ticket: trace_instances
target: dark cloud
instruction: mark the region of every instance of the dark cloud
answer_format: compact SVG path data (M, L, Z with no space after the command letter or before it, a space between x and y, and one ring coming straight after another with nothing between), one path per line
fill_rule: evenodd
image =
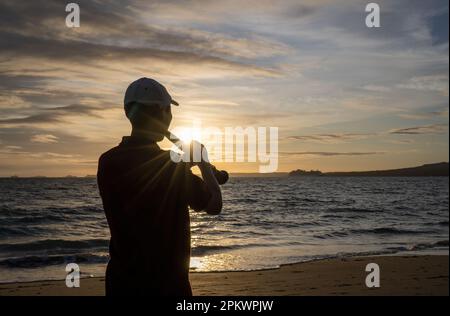
M438 134L442 133L446 131L448 127L448 124L434 124L432 125L428 125L418 126L406 128L395 129L390 131L391 134L406 135L411 135L432 134Z
M403 113L399 114L399 117L406 119L417 120L427 119L440 118L448 118L449 113L448 111L448 107L444 108L433 111L424 112L424 111L419 112L415 112Z
M347 141L352 140L356 140L366 138L370 136L374 136L376 134L360 133L338 133L334 134L323 134L311 135L291 136L287 137L287 139L304 141L311 141L328 143L333 142Z
M433 124L431 125L426 125L403 128L392 129L388 131L369 133L334 133L310 135L295 135L286 137L286 139L303 141L307 141L323 143L336 143L348 141L364 139L370 137L391 135L410 135L433 134L440 134L446 131L448 127L448 124ZM421 119L439 116L448 115L448 111L437 111L435 112L431 112L424 114L405 114L399 115L403 118L412 119L410 118Z
M34 1L30 4L24 5L11 1L7 1L0 6L0 30L0 48L3 53L16 54L35 57L54 58L68 60L76 62L92 62L99 59L120 60L124 58L158 58L170 61L182 61L188 63L215 63L226 66L237 66L250 67L250 65L236 61L234 57L243 57L250 52L253 57L258 55L250 49L264 48L264 43L255 42L251 39L235 39L192 30L186 30L156 27L140 21L136 16L137 5L133 2L125 1L105 1L101 3L90 1L79 1L81 16L81 31L71 30L65 26L65 3L61 1ZM267 50L280 51L273 45L267 45ZM58 20L61 24L57 25Z
M5 119L1 119L0 122L0 126L9 125L14 124L12 125L27 124L34 124L39 123L37 124L46 123L54 123L61 122L61 117L58 115L53 114L55 113L43 113L45 114L40 114L32 115L22 118Z
M317 7L301 4L294 4L296 5L289 6L285 12L285 16L289 18L303 18L309 16L313 14L317 11Z
M87 99L100 102L105 102L105 95L100 93L93 93L90 91L84 91L81 94L79 90L62 89L48 86L50 81L55 80L55 77L38 75L38 74L32 76L22 75L8 74L5 72L0 74L0 96L4 97L13 95L28 103L33 104L37 109L51 105L61 105L67 103L69 99L73 103L80 103ZM6 102L0 103L0 114L6 115L10 110L14 110L15 107L10 105Z
M16 75L9 74L9 72L14 70L11 69L10 71L6 70L0 71L0 89L10 92L11 90L19 87L23 89L26 88L35 88L44 87L43 82L54 78L50 76L43 76L38 74L34 75L20 75L14 74Z
M73 40L67 40L63 42L59 40L41 38L0 32L0 48L3 55L42 58L53 60L60 60L72 62L93 63L100 61L123 61L132 60L136 63L140 59L159 59L168 62L178 62L198 64L208 63L231 67L252 69L253 68L260 69L262 68L226 60L222 58L211 56L207 56L189 52L163 50L163 49L135 47L123 47L93 43L89 43Z
M0 4L0 26L9 30L19 32L26 30L33 30L41 32L46 30L53 33L52 29L46 28L45 22L51 19L55 19L64 25L66 16L65 7L70 2L59 0L39 0L24 2L19 2L12 0L3 0ZM132 15L132 11L129 5L131 1L117 0L92 1L86 0L78 0L76 3L80 5L82 16L82 21L90 25L118 26L114 23L124 23L126 16ZM42 35L49 34L44 31Z
M307 155L316 156L358 156L375 155L384 154L384 152L334 152L314 151L305 151L303 152L279 152L280 155L285 156L305 156Z
M380 0L375 2L380 5L380 28L368 28L365 24L365 19L368 13L365 12L365 7L370 1L359 1L349 2L341 1L328 5L328 10L323 10L328 14L324 14L319 20L315 22L319 25L333 26L355 36L355 44L357 44L357 38L373 40L377 40L377 45L387 50L394 50L429 45L427 37L419 36L420 33L427 34L423 31L429 29L433 37L442 39L445 35L444 27L448 31L448 12L447 15L447 25L445 26L445 17L440 18L436 13L440 10L448 10L448 1L436 0L423 1L417 0L402 0L392 1Z
M41 109L39 114L35 114L20 118L0 119L0 126L9 125L31 124L54 123L63 122L65 116L69 115L86 116L96 117L101 118L101 116L94 112L104 109L98 107L86 105L76 104L71 105L52 108L47 108Z
M442 8L438 14L431 16L428 20L429 25L433 41L433 45L438 45L448 43L449 39L449 22L448 1L444 0L442 3Z

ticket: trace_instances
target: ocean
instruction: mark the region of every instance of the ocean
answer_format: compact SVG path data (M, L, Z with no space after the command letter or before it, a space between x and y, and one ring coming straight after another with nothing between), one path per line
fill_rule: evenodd
M191 270L199 271L253 270L278 267L283 264L346 256L406 253L448 253L449 227L449 177L290 177L232 177L223 188L224 207L221 215L215 216L191 212L192 247ZM78 263L83 277L103 276L108 258L109 231L99 196L95 178L1 178L0 183L0 283L52 279L64 279L66 275L65 266L69 263Z

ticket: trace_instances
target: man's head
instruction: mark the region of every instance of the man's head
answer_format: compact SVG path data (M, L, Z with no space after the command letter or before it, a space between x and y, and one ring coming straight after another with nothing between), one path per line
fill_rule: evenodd
M124 104L126 116L129 118L133 128L133 133L144 134L150 136L157 141L162 140L167 131L172 119L171 108L171 104L178 105L178 103L170 96L165 87L153 79L145 78L140 78L129 85L125 94Z

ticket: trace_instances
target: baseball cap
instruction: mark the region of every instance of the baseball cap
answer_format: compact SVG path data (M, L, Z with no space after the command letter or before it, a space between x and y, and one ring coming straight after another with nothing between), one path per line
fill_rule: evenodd
M135 102L146 105L159 105L161 108L170 106L172 104L178 106L179 104L174 100L172 98L165 87L154 79L143 77L131 83L128 87L125 94L124 103L125 106L130 103Z

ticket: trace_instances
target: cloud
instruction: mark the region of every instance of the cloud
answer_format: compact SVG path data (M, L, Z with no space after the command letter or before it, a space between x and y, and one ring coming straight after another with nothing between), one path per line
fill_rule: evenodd
M166 26L154 24L143 20L142 15L148 8L138 11L140 4L133 1L110 1L103 5L87 1L79 2L82 18L82 26L78 29L68 29L63 23L64 3L41 1L35 1L27 5L19 5L13 1L7 1L0 5L0 27L0 47L2 54L7 56L40 58L92 64L99 61L130 63L142 59L157 62L184 64L193 64L214 66L224 69L249 70L251 75L273 75L275 70L253 64L251 59L270 57L287 54L292 50L284 43L255 34L246 34L247 36L232 35L186 27ZM60 22L61 27L54 27Z
M126 65L135 66L139 63L143 62L150 63L168 68L168 64L175 64L185 67L189 65L195 65L224 71L228 71L255 76L276 76L279 72L275 68L252 65L251 63L234 61L212 55L203 54L200 52L195 52L171 50L166 50L162 48L138 47L131 47L92 43L73 40L60 41L60 40L31 37L5 33L0 32L0 48L3 56L19 58L31 57L35 59L50 59L56 61L63 61L71 63L76 62L91 65L97 62L107 62L111 63L120 62Z
M440 10L439 14L433 16L429 18L428 22L430 27L430 31L432 36L433 41L433 45L436 45L448 43L449 37L449 13L448 8L446 9Z
M24 158L28 157L30 153L49 152L55 152L67 155L81 155L83 159L96 160L100 153L110 147L111 143L103 137L93 140L89 137L84 137L80 133L74 132L67 128L68 123L63 123L61 128L54 124L44 127L34 125L15 127L0 127L0 149L5 150L14 150L15 154L22 153ZM35 142L36 135L43 135L36 140L55 140L58 142ZM114 132L110 128L110 133Z
M312 5L296 4L295 5L289 6L287 8L284 13L286 17L290 18L301 19L309 16L317 12L318 8L318 7Z
M430 119L439 117L448 118L449 113L448 109L444 109L442 110L433 111L427 112L405 113L399 114L398 116L405 119L417 120Z
M164 0L160 1L151 1L150 7L144 7L149 10L145 12L148 19L157 18L167 21L177 20L181 23L186 23L219 24L227 22L237 24L245 17L250 21L255 18L264 19L269 19L275 17L285 20L295 21L300 19L304 19L312 15L326 3L331 1L304 1L300 4L295 0L284 0L281 5L274 5L273 1L269 0L250 0L246 1L232 0L217 1L193 0L177 1Z
M431 125L426 125L403 128L398 128L385 131L368 133L335 133L323 134L291 136L286 137L286 139L329 144L333 144L356 140L360 140L372 137L380 136L385 137L389 135L411 135L434 134L440 134L446 131L448 127L448 124L433 124ZM418 119L429 118L438 115L445 115L439 111L431 112L426 115L414 117ZM415 116L411 113L411 117L407 114L404 114L409 118Z
M357 140L364 139L368 137L376 135L377 134L361 133L332 133L328 134L307 135L299 136L290 136L286 139L305 141L309 141L323 143L335 143L353 140Z
M52 108L46 108L38 110L40 113L18 118L0 119L0 126L7 126L28 125L50 123L57 123L64 122L65 118L70 115L83 116L88 116L100 118L101 116L95 112L100 111L105 109L97 107L87 105L75 104L70 105Z
M296 140L330 144L356 141L378 136L385 143L403 129L371 133L372 128L399 127L402 119L417 119L420 126L447 116L433 112L441 108L430 108L429 113L414 111L426 104L447 104L448 85L448 32L442 30L442 25L448 24L448 1L379 1L382 8L382 29L367 29L364 24L364 1L287 0L275 5L272 0L225 0L221 1L191 0L182 1L168 0L143 1L139 0L77 1L81 9L81 29L65 28L65 2L57 0L14 1L2 0L0 4L0 137L3 145L24 152L23 159L27 159L27 153L40 154L43 159L67 159L64 167L77 169L71 163L93 162L101 152L115 145L120 136L129 131L128 121L124 118L122 106L124 90L130 82L142 76L152 77L165 84L169 90L183 105L174 112L174 125L200 118L206 125L225 126L279 126L281 135L301 127L322 127L317 135L293 135L281 144L283 150L295 148ZM349 146L341 152L323 152L313 147L298 155L347 155L350 162L352 156L378 153L372 142L364 141L363 153ZM43 163L29 160L21 165L14 155L7 164L22 173L25 165L35 167ZM49 165L38 174L61 172ZM73 158L52 157L41 153L82 156ZM371 126L356 132L360 122L370 122ZM352 121L356 126L342 124Z
M386 142L394 144L399 145L411 144L414 143L414 140L408 139L405 139L401 140L389 140Z
M432 125L427 125L404 128L395 129L390 131L390 134L405 135L413 135L434 134L440 134L444 132L448 129L448 124L434 124Z
M9 95L4 94L0 94L0 108L18 109L23 108L29 108L31 105L22 98L20 96L14 95L9 94Z
M10 159L13 155L12 159L22 159L31 160L42 159L47 164L51 163L52 164L67 163L76 164L80 163L87 164L91 164L92 161L81 159L79 155L62 154L58 153L50 152L39 152L35 153L19 152L10 152L4 151L0 149L0 157L3 158L5 157Z
M226 106L224 107L230 106L232 107L239 106L239 103L230 101L223 100L207 99L203 98L203 99L192 100L188 102L190 104L201 107L206 106L204 107L219 106Z
M448 96L448 91L449 81L448 74L446 75L433 75L416 77L410 78L407 82L403 83L397 85L398 88L409 89L421 91L436 91Z
M58 138L56 136L49 134L40 134L32 136L30 140L33 142L42 143L56 143L58 142Z
M83 156L79 154L70 154L51 152L35 152L27 151L23 149L19 146L7 146L0 149L0 158L5 158L34 160L37 159L43 159L46 163L51 162L58 162L56 163L62 162L77 163L80 161L87 161L81 158Z
M371 84L364 86L363 89L368 91L375 92L390 92L391 90L391 88L389 87L377 85L369 85Z
M98 87L79 87L74 85L71 87L67 87L69 80L77 81L81 79L73 74L70 69L66 69L65 71L48 68L45 62L34 65L37 67L44 67L49 75L40 75L40 68L20 68L21 66L17 64L17 68L12 69L0 73L0 111L7 111L12 110L16 112L26 108L58 107L68 103L70 104L83 103L89 105L100 105L106 102L111 103L109 100L111 91L107 91L99 85ZM71 77L63 81L58 77L64 75L64 71L67 74L70 73ZM23 73L33 73L33 75L26 75ZM52 71L57 71L62 73L52 73ZM21 75L15 74L15 72L21 72ZM80 66L78 70L83 69ZM5 97L1 97L4 93Z
M287 157L296 156L323 156L327 157L334 156L357 156L376 155L385 154L385 152L339 152L311 151L305 151L303 152L280 152L278 153L282 156L289 156Z

